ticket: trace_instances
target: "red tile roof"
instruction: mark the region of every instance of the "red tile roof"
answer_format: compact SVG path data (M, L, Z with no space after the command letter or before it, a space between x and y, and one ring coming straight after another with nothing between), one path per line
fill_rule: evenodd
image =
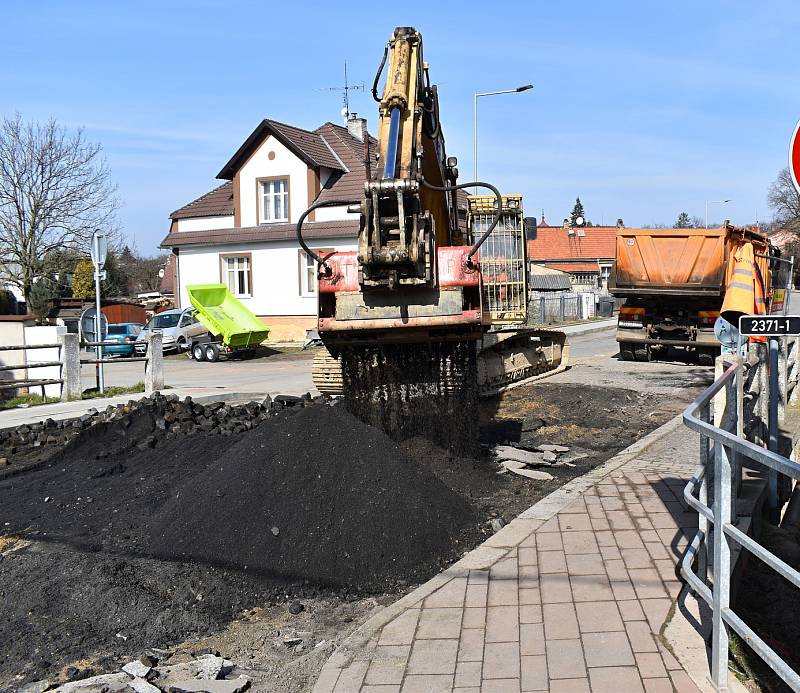
M292 240L296 238L296 223L286 224L266 224L257 226L192 232L171 232L161 243L161 247L169 248L190 245L213 245L234 243L238 244L278 240ZM318 222L303 222L303 239L340 238L357 236L359 229L359 219L345 220Z
M598 272L600 267L596 260L593 262L579 262L567 263L547 262L543 266L556 270L568 273L583 272Z
M227 182L207 193L170 214L170 219L176 219L215 216L230 216L234 215L233 191L232 182Z
M535 239L528 241L528 256L531 261L573 260L578 259L614 259L616 251L616 227L586 227L579 230L585 232L585 236L579 236L577 232L573 235L568 235L568 230L561 227L538 227Z

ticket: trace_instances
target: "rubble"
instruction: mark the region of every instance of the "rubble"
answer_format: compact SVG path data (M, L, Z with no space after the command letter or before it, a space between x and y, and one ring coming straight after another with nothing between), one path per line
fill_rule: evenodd
M586 455L574 455L569 458L560 457L561 454L570 452L570 448L565 446L553 444L540 444L533 450L507 445L497 445L492 448L492 454L500 463L501 469L498 473L510 472L517 475L541 481L549 481L556 478L548 472L529 468L530 467L556 467L560 466L575 467L572 461Z

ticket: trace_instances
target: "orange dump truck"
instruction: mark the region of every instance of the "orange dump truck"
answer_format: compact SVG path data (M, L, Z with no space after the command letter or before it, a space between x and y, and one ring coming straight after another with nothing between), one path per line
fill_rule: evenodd
M739 247L750 241L756 255L769 255L769 245L765 236L751 229L726 226L710 229L619 229L616 240L616 260L608 288L612 295L626 299L619 313L617 336L622 359L649 361L659 352L671 347L677 347L696 357L701 364L711 364L721 348L713 331L733 269L732 259ZM756 261L769 294L769 259L756 257Z

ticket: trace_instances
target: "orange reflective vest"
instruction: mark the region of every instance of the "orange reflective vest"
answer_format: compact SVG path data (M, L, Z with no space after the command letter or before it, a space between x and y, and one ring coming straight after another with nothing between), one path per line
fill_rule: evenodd
M721 316L733 325L738 327L739 317L743 315L766 315L766 300L764 280L756 263L752 243L745 243L736 252L733 259L734 265L732 274L726 288L725 298L720 312ZM767 341L762 337L750 337L751 341Z

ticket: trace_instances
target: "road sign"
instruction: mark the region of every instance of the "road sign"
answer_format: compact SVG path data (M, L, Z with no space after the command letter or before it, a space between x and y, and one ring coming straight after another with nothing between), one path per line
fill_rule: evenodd
M102 269L105 263L107 255L107 239L105 235L96 232L92 238L92 243L90 252L92 261L97 269Z
M790 143L789 154L789 170L796 189L800 192L800 121L798 121L793 133Z
M765 315L761 316L749 315L742 315L739 320L739 330L742 335L753 336L793 336L800 335L800 316L792 315Z

